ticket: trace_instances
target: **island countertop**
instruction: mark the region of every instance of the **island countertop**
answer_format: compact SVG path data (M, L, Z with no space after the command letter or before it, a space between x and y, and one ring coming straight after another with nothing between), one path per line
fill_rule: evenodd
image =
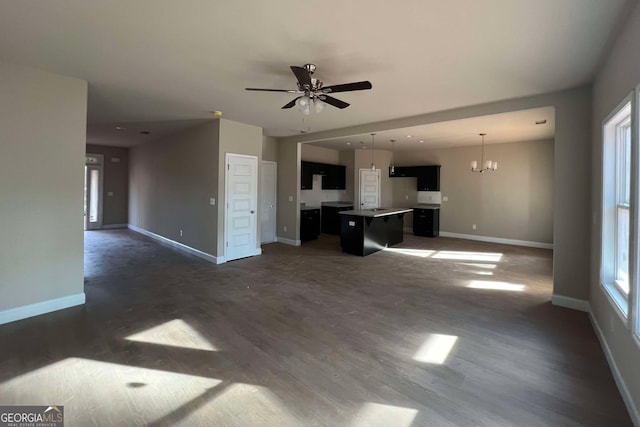
M349 210L339 212L340 215L348 215L368 217L379 217L397 214L402 214L414 211L410 208L377 208L375 209Z

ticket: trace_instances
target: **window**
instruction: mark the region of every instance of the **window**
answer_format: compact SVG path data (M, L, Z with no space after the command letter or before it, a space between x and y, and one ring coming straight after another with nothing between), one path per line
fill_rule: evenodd
M602 284L613 301L623 315L627 318L629 310L630 276L630 257L631 243L630 225L631 190L632 143L631 120L631 101L629 96L604 124L603 133L603 153L602 248L601 277Z

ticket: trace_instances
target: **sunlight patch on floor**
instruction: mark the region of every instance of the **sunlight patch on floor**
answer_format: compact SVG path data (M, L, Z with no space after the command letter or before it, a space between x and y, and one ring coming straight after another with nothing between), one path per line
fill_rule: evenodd
M458 338L457 336L438 334L429 334L429 335L420 348L413 357L413 359L420 362L436 364L443 364L453 348Z
M467 287L469 288L478 289L495 290L510 291L521 292L525 290L525 286L521 284L515 284L506 282L492 281L486 281L472 280Z
M497 265L495 264L475 263L460 263L458 264L462 265L479 268L488 269L495 269Z
M217 379L80 358L68 358L23 374L4 382L0 387L0 401L4 404L26 405L24 404L64 405L68 425L144 425L160 417L168 415L176 409L219 385L222 381Z
M495 262L499 262L503 255L502 253L480 252L456 251L439 251L431 257L437 259L464 260L475 261Z
M199 408L181 420L180 424L185 426L198 425L220 426L224 425L245 426L299 426L304 424L290 413L283 401L266 387L242 383L234 383Z
M431 256L437 251L431 250L416 249L400 248L387 247L383 249L385 251L407 255L418 257L426 258Z
M494 274L493 272L487 271L473 271L471 272L478 275L489 276L493 276Z
M187 323L181 319L175 319L170 321L143 331L131 335L125 338L130 341L134 341L169 346L208 351L217 351L217 349L204 337Z
M356 415L350 427L385 427L389 426L400 427L410 427L418 412L416 409L368 402L366 402Z

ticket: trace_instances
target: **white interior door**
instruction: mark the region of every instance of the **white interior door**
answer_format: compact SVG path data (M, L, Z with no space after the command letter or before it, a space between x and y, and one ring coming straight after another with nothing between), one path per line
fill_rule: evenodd
M261 243L273 243L276 239L276 202L277 180L277 163L264 160L261 164L261 195L262 199L261 214Z
M94 230L102 228L102 216L103 178L102 155L87 155L86 159L85 174L85 193L84 216L84 226L85 230Z
M226 204L225 227L225 257L227 261L259 254L257 239L257 157L251 156L226 153Z
M360 169L359 178L360 176L360 209L367 209L378 208L380 200L380 169L371 170L373 169Z

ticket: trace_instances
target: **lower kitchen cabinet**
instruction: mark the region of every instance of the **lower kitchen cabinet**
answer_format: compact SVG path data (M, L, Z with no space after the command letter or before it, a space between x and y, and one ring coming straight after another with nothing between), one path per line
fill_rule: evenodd
M435 237L439 236L439 220L440 208L414 208L413 213L413 229L414 235L431 237Z
M314 240L318 238L320 233L320 208L307 208L301 210L300 223L300 238L302 242L307 241Z
M353 209L353 205L345 205L341 206L322 206L321 225L321 229L322 233L337 235L341 234L340 233L341 221L339 212Z

